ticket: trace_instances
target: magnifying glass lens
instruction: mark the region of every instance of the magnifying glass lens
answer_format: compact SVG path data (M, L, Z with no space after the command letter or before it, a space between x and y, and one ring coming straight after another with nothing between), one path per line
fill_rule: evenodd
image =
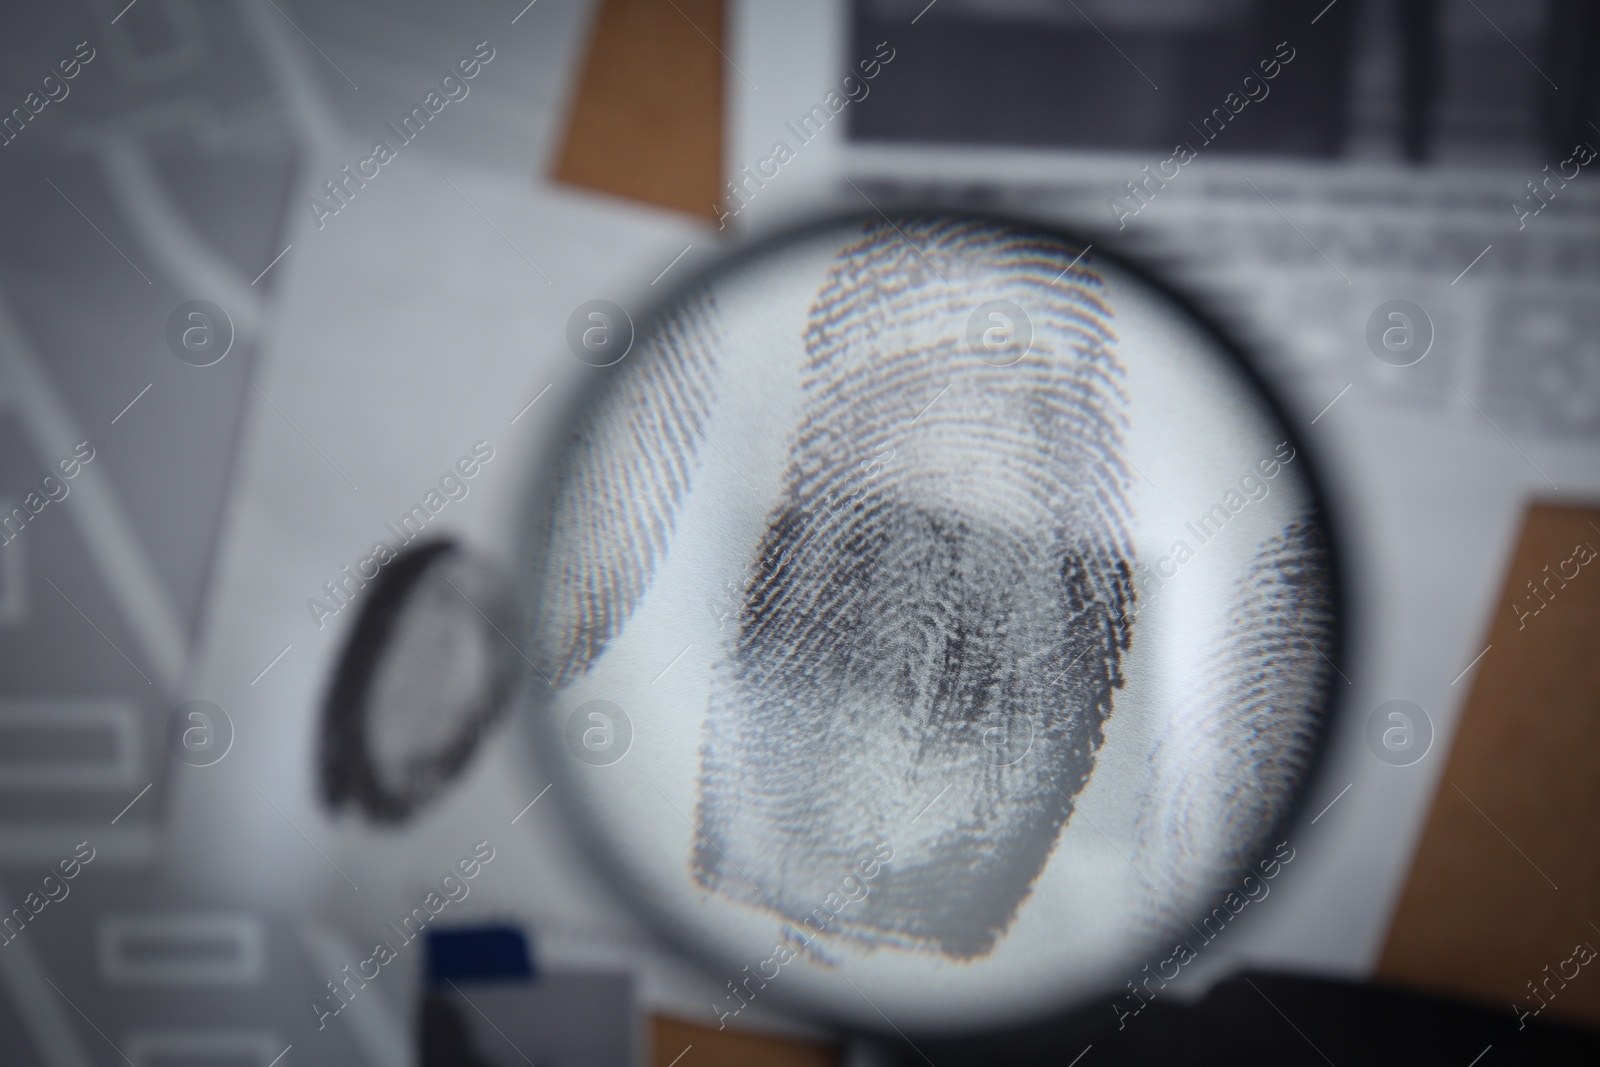
M1138 271L1062 234L998 219L931 214L837 222L770 241L688 287L645 320L626 359L599 369L538 499L528 551L529 658L545 678L537 711L556 788L607 870L662 932L698 957L726 991L707 1014L721 1020L763 997L861 1026L926 1030L999 1025L1121 987L1177 935L1202 944L1208 915L1247 876L1262 878L1314 763L1336 670L1338 606L1330 550L1308 457L1236 352L1183 303Z

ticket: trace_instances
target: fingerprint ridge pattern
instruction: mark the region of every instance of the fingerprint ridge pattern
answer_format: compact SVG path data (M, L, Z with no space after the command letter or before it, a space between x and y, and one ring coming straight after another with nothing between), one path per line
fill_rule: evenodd
M588 407L581 422L573 427L556 480L543 557L535 563L542 573L532 624L532 662L554 685L561 686L584 673L627 622L668 551L677 516L701 461L704 437L716 399L722 337L714 295L702 287L686 295L636 347L613 387L619 394Z
M1179 705L1151 756L1152 786L1139 813L1138 868L1153 882L1143 914L1151 938L1185 937L1195 917L1220 904L1226 892L1239 892L1243 878L1271 845L1267 835L1282 824L1309 769L1324 718L1324 700L1334 669L1324 654L1334 648L1335 618L1327 600L1331 584L1325 537L1320 527L1302 517L1263 542L1245 575L1234 584L1226 630L1214 643L1207 672Z
M878 840L897 850L867 899L842 911L829 929L866 945L911 947L966 961L991 952L1041 872L1092 768L1131 637L1124 394L1100 278L1064 240L987 220L911 217L868 225L839 255L813 308L805 337L804 414L789 442L790 463L747 585L737 631L716 667L703 747L697 841L689 865L697 884L797 923L826 905L828 887ZM988 297L1006 298L1028 310L1033 348L1012 366L992 366L967 346L966 318ZM995 758L994 733L1032 740L1015 763ZM878 476L863 477L861 459L894 450Z

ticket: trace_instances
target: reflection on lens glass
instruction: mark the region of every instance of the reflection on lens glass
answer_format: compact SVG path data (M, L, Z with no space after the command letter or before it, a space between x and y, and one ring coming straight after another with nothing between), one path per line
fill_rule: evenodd
M716 1017L768 996L865 1024L931 1028L1000 1023L1124 984L1155 949L1212 907L1273 844L1300 792L1321 733L1337 648L1329 552L1306 459L1238 360L1179 303L1132 271L1052 232L978 217L928 215L833 224L771 244L689 289L641 327L627 359L601 370L538 503L530 549L531 662L553 682L541 714L552 769L602 858L665 933L694 950L730 989ZM572 716L596 700L619 710L632 729L624 757L606 762L572 755Z

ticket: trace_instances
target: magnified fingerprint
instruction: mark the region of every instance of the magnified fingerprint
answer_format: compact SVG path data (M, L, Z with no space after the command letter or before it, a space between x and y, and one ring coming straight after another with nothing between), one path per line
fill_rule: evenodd
M691 873L701 887L876 945L899 945L970 960L992 950L1040 873L1093 767L1131 636L1125 617L1133 599L1125 531L1127 473L1119 452L1126 403L1098 275L1072 264L1080 249L1051 237L986 220L912 218L868 225L837 257L808 319L802 420L791 437L781 502L771 510L733 634L714 673L702 758L698 812L704 832L691 857ZM967 315L986 299L1012 300L1032 319L1033 347L1014 366L992 366L968 349ZM895 852L862 900L831 913L823 906L846 873L882 842Z
M613 386L618 392L607 403L590 405L566 446L554 494L550 529L544 544L531 644L536 667L556 686L582 675L624 626L665 555L679 509L700 462L704 430L714 403L721 338L714 297L703 289L685 296L641 343Z
M1279 826L1307 773L1333 668L1334 631L1327 549L1319 526L1295 521L1260 547L1245 577L1235 584L1227 626L1209 657L1213 668L1171 718L1151 759L1152 786L1141 808L1136 866L1152 883L1146 916L1158 934L1183 936L1193 915L1218 905L1227 891L1237 891L1251 864L1271 847L1266 835Z

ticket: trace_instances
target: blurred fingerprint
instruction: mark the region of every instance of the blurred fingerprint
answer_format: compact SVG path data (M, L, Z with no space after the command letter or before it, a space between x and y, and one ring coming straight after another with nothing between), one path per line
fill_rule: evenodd
M582 675L627 622L666 553L679 508L688 493L701 457L703 437L715 398L721 340L713 295L701 289L684 296L632 353L625 373L615 376L616 395L588 407L563 448L545 553L534 565L542 571L532 630L533 662L555 686Z
M715 671L703 748L693 876L701 886L796 921L813 913L848 870L886 841L895 851L866 900L841 912L829 928L869 945L894 944L967 960L990 952L1040 873L1093 767L1131 636L1125 616L1133 600L1125 532L1127 473L1117 450L1125 427L1125 399L1098 275L1073 263L1081 249L1050 236L986 220L933 217L870 224L839 253L808 318L803 416L791 436L781 501L769 515L737 622ZM1010 300L1031 318L1032 348L1012 366L987 363L965 342L967 318L979 302ZM1016 738L1031 739L1021 759L1009 747Z
M1335 635L1327 545L1320 527L1298 520L1260 546L1246 574L1234 584L1226 629L1215 640L1209 656L1210 669L1166 723L1150 761L1151 784L1141 806L1136 867L1153 884L1146 886L1149 904L1141 911L1156 937L1187 936L1189 919L1218 905L1226 893L1237 890L1252 864L1270 850L1269 834L1282 825L1307 774L1316 740L1321 731Z
M375 576L341 653L323 708L319 769L321 794L331 809L351 804L370 819L391 823L404 821L423 809L463 772L481 741L505 711L520 667L516 652L504 636L511 613L500 568L443 539L410 546Z

